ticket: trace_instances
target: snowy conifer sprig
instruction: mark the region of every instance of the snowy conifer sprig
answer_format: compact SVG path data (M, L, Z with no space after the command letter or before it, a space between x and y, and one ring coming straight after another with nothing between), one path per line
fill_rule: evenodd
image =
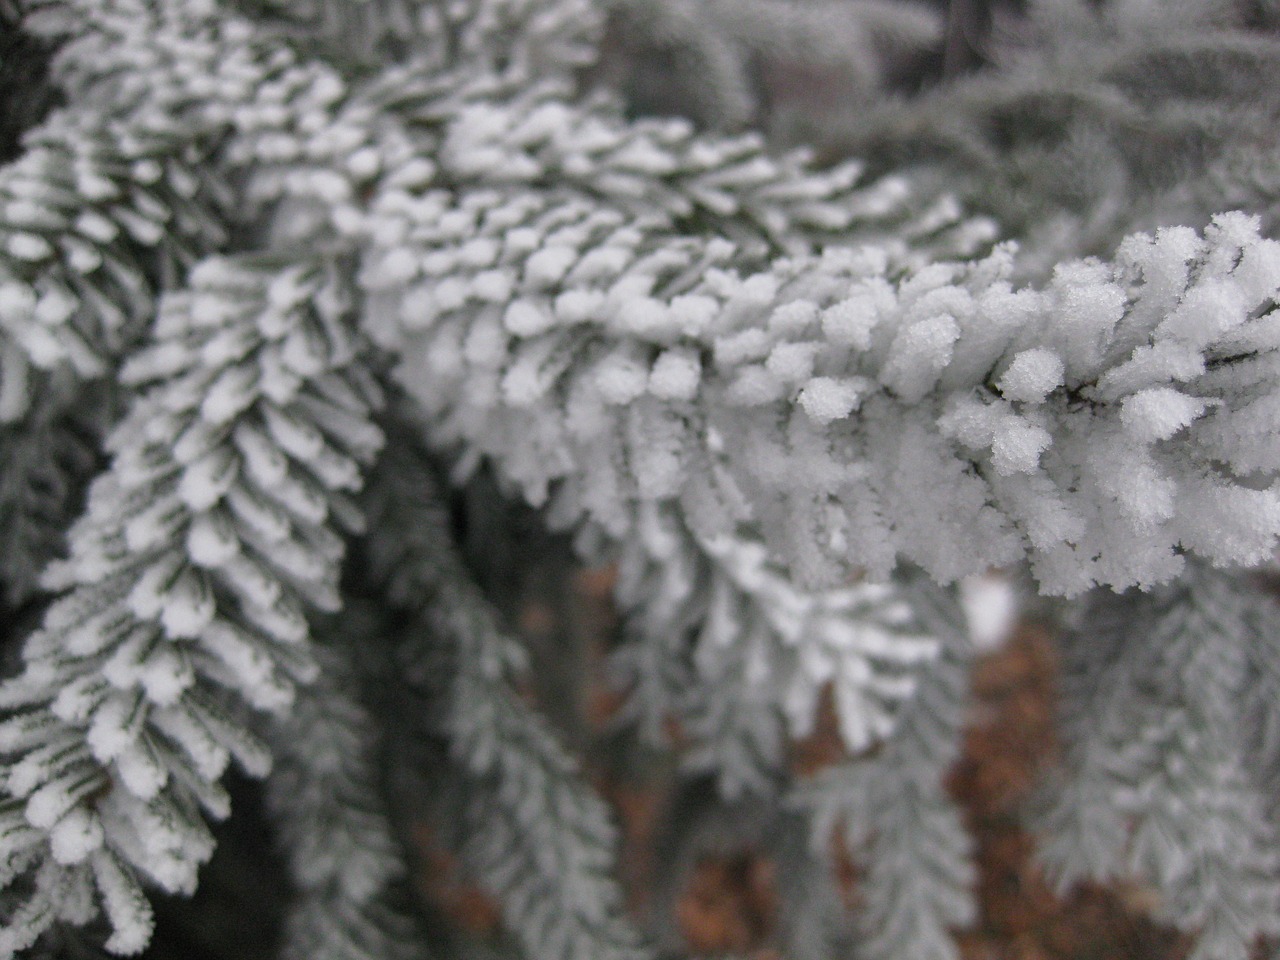
M227 813L220 778L231 758L262 774L269 755L238 720L241 705L287 712L299 685L315 681L277 747L302 897L290 932L297 953L390 954L408 934L382 904L400 860L370 767L383 701L358 702L354 647L313 662L307 617L341 607L343 589L394 598L407 636L365 635L371 659L401 658L387 696L427 708L393 721L451 751L439 768L464 803L460 847L473 872L498 894L515 940L536 957L645 957L611 873L615 832L575 761L513 688L521 657L458 558L414 452L421 442L449 455L460 478L488 460L504 489L537 504L593 559L618 562L632 712L652 723L674 714L694 742L685 759L758 803L777 799L787 738L804 733L829 682L847 748L876 750L823 778L813 800L869 854L861 947L876 957L951 955L946 929L970 918L966 842L938 778L955 754L965 667L948 595L891 580L908 563L945 582L994 564L1026 563L1045 593L1187 581L1160 594L1100 599L1083 608L1112 631L1104 643L1068 640L1083 683L1072 690L1067 792L1045 818L1049 859L1064 880L1142 870L1169 888L1161 916L1201 935L1201 955L1235 957L1276 916L1276 840L1263 797L1279 760L1243 767L1244 743L1275 747L1265 608L1251 605L1226 567L1266 561L1280 536L1277 345L1280 249L1244 214L1128 238L1110 261L1065 261L1042 288L1015 290L1012 248L975 260L994 230L908 177L859 183L855 164L818 170L749 136L709 136L680 121L631 121L610 97L578 94L575 71L600 20L584 0L242 0L28 0L22 27L61 45L49 77L68 102L27 134L28 153L0 169L0 522L17 531L5 587L20 597L66 527L69 554L42 581L56 591L14 677L1 688L0 955L22 949L57 920L82 925L105 913L112 951L141 950L152 922L140 882L188 892L213 843L203 818ZM345 537L363 528L353 495L382 442L364 337L387 350L417 426L394 437L364 552L380 562L339 574ZM1073 778L1086 802L1103 795L1129 819L1064 853ZM65 525L98 429L125 407L81 520ZM102 393L112 394L81 448L66 421ZM329 822L349 853L340 865L315 840ZM29 451L47 435L65 457L45 465Z
M223 690L233 691L256 708L287 708L296 681L313 679L306 610L335 610L343 534L360 526L360 514L348 494L361 486L362 468L381 445L381 434L367 418L379 395L356 361L357 349L339 273L324 263L302 265L250 260L206 260L192 272L192 288L164 297L152 344L129 360L121 376L136 387L152 383L111 437L112 467L92 487L86 513L70 532L71 556L50 570L49 585L64 590L24 648L24 671L0 689L0 701L18 712L3 724L0 744L12 758L6 772L3 856L7 883L34 869L36 887L4 932L4 953L24 947L57 918L85 923L101 902L114 931L107 947L118 952L137 952L149 939L151 921L138 874L168 890L190 891L213 843L201 815L226 816L228 800L217 782L232 757L253 774L266 772L270 755L220 705Z
M215 16L216 8L189 4L142 4L125 0L86 0L78 5L35 3L27 25L61 41L53 76L71 102L26 135L27 151L0 174L0 422L16 421L4 453L7 494L0 498L0 525L12 532L14 549L5 554L8 592L25 596L41 567L61 551L62 541L24 516L24 503L57 496L46 517L50 523L74 510L87 473L74 467L86 457L55 456L43 464L21 452L47 440L52 450L92 450L116 413L115 370L146 336L161 288L179 285L192 262L226 243L232 218L247 219L231 185L254 163L256 193L264 203L284 190L313 195L318 188L304 176L302 185L282 177L281 166L304 167L309 159L279 148L291 139L280 127L308 115L311 126L333 129L331 110L346 89L332 73L299 63L286 47L250 43L247 23ZM144 63L149 72L141 85L136 70Z
M4 200L2 272L6 328L1 358L9 403L0 411L3 420L14 420L26 410L28 370L68 366L82 379L110 376L124 354L138 344L153 315L158 287L180 283L186 267L226 241L230 187L213 157L238 116L234 108L266 97L262 87L280 74L280 57L273 63L250 45L244 23L201 37L199 29L220 26L209 6L143 3L138 0L87 0L74 4L35 2L23 26L61 44L54 61L53 81L71 102L25 135L26 153L0 172L0 195Z
M29 514L32 500L42 504L46 525L72 514L115 403L111 378L122 356L139 343L152 317L160 278L178 278L193 259L225 241L226 232L216 209L221 193L199 165L199 142L174 144L161 125L122 111L99 117L98 109L86 105L59 110L26 137L27 152L0 171L0 422L9 438L3 449L5 495L0 497L0 524L12 539L3 562L6 592L16 598L29 594L39 570L62 549L61 539ZM46 448L50 456L31 455L31 447Z
M20 424L0 428L0 589L12 606L25 602L38 590L38 573L62 551L67 528L74 517L83 489L97 462L97 440L102 430L101 417L80 409L59 410L55 404L43 404ZM109 407L104 398L97 402Z
M1261 624L1274 625L1273 601L1244 579L1194 566L1181 584L1146 594L1097 594L1063 647L1067 681L1064 691L1065 761L1036 820L1043 836L1039 854L1063 890L1076 881L1134 877L1150 883L1158 895L1155 916L1181 929L1198 932L1193 960L1247 960L1258 935L1276 936L1280 904L1280 866L1274 822L1264 814L1274 782L1266 779L1273 758L1257 754L1241 703L1256 704L1266 679L1248 669L1254 651L1275 641L1256 632Z
M605 63L602 70L630 69L624 85L631 99L652 112L687 116L710 128L735 128L748 124L768 126L768 92L762 79L761 62L779 61L840 76L842 97L861 100L879 85L895 60L905 53L925 51L943 36L940 12L920 3L871 0L808 0L798 3L781 0L607 0L614 21L611 33L623 48L621 63Z
M447 740L454 816L461 818L461 854L467 867L484 886L498 895L509 930L530 955L565 960L635 960L652 955L623 913L621 888L612 876L617 836L609 811L584 780L576 760L561 745L545 720L518 696L512 684L524 663L523 651L501 626L496 613L467 572L452 542L447 513L435 490L430 467L409 442L393 443L372 479L370 521L379 528L397 532L368 542L375 578L385 583L392 597L417 617L398 646L396 673L408 696L423 705L417 715L425 733Z
M360 64L363 69L384 68L394 62L429 60L433 67L496 73L508 71L524 78L566 78L594 60L603 11L591 0L471 0L465 4L416 0L241 0L236 5L265 25L319 48L322 55Z
M812 823L812 842L821 849L829 843L833 829L842 829L851 851L865 851L858 915L858 955L869 960L895 960L901 956L927 960L957 960L960 954L950 931L970 924L976 917L970 844L956 802L948 795L942 779L960 754L971 656L964 615L953 594L936 587L917 583L905 589L918 615L943 645L940 657L922 677L915 696L902 710L892 734L874 754L844 762L797 789L791 801L807 811Z
M202 169L219 188L219 213L249 245L334 244L334 221L349 223L356 195L371 191L371 181L390 164L413 179L403 168L412 160L412 147L396 136L398 121L381 103L362 101L346 78L328 62L307 58L289 39L259 31L253 22L209 0L38 0L28 22L42 35L61 41L54 74L67 94L111 105L130 104L162 138L162 146L175 154L198 147ZM149 83L139 83L140 69L149 76Z
M749 540L700 541L680 531L678 515L644 510L636 536L619 548L617 598L628 618L632 639L614 658L620 677L631 688L627 711L655 741L663 723L677 718L695 745L686 759L689 768L715 773L722 793L731 799L746 791L770 795L781 775L787 741L811 734L821 691L830 689L844 745L855 754L881 739L893 728L897 709L913 695L917 675L932 669L940 644L915 618L894 585L867 584L816 592L799 591L770 561L762 544Z
M139 343L153 315L160 279L180 277L191 260L225 241L225 229L215 210L219 193L198 164L197 144L176 147L157 125L124 112L102 116L87 105L57 111L26 138L26 153L0 170L0 423L7 438L0 455L4 465L4 493L0 497L0 526L9 542L2 564L6 593L17 600L30 594L39 570L62 551L62 532L48 527L61 524L78 509L78 494L92 471L95 450L117 404L112 376L122 356ZM36 503L43 512L43 522L32 514Z
M944 205L939 223L922 216L919 226L904 215L920 216L916 205L906 203L909 184L894 176L872 184L860 183L861 164L848 162L819 171L811 168L804 150L774 156L756 133L722 138L696 134L691 124L681 119L651 119L623 122L616 102L608 97L581 100L565 81L525 82L508 98L493 88L492 78L484 77L479 95L456 103L456 94L404 111L406 118L442 128L438 154L440 184L454 188L501 187L583 194L597 202L638 215L659 215L685 235L709 231L737 242L749 256L764 243L763 254L807 251L819 242L850 239L850 233L867 240L892 233L900 243L950 226L962 232L946 252L959 253L990 239L992 227L986 220L955 224L959 213Z
M142 119L125 112L123 118L100 118L88 107L59 110L26 138L26 153L0 171L0 408L1 422L13 422L25 414L38 388L30 379L64 364L82 379L105 376L125 346L136 342L153 314L156 275L173 275L195 256L222 242L226 231L212 210L195 157L190 150L180 150Z
M272 725L268 737L274 763L267 781L268 805L276 822L280 849L287 856L297 891L285 929L284 960L410 960L425 955L414 921L388 899L395 886L407 879L404 858L388 817L377 764L379 732L349 684L357 676L354 645L365 640L355 619L348 616L328 626L326 642L314 650L321 671L315 683L300 688L291 712Z
M800 176L793 157L783 166L766 157L754 139L700 141L681 123L624 127L619 120L548 99L550 88L537 90L518 111L493 105L435 107L444 127L435 179L424 187L401 189L402 178L392 171L388 189L374 197L363 228L372 236L360 277L370 297L372 329L392 350L406 350L396 321L429 331L425 341L411 335L406 372L422 361L442 371L428 382L411 372L406 385L429 410L454 400L444 387L456 378L462 390L493 391L494 371L468 370L454 357L458 350L486 350L485 338L505 336L498 320L539 340L508 373L500 389L538 396L564 366L590 365L591 351L536 335L557 324L557 312L583 323L624 303L643 324L656 275L688 279L731 256L765 264L774 234L791 238L782 245L805 250L816 233L831 233L855 223L870 239L905 212L895 183L854 187L855 169ZM686 520L655 509L632 527L655 558L634 560L666 567L657 579L676 586L678 563L696 571L697 585L682 597L648 596L653 605L693 603L681 613L661 614L690 627L705 617L721 616L701 654L704 681L753 646L751 674L759 680L772 665L790 677L781 696L794 733L806 729L817 691L833 674L841 675L839 702L850 747L859 750L888 722L891 702L907 695L910 685L901 668L922 658L921 648L904 634L892 644L873 639L876 601L848 593L812 599L789 587L779 572L763 573L764 559L737 538L687 537L684 523L723 535L721 495L708 488ZM743 710L748 689L739 683L725 702L740 724L704 715L697 723L745 745L753 737L758 744L723 769L726 785L756 779L779 753L777 692L760 711ZM617 442L651 446L631 460L638 482L667 483L662 473L676 466L666 442L682 407L638 406ZM946 243L947 228L982 231L982 226L944 219L896 241L895 258L903 263L919 253L905 241ZM585 392L574 415L592 430L608 428L607 399ZM722 239L708 244L680 233L699 219L743 240L741 249ZM458 159L480 157L502 190L466 190L481 174ZM806 657L798 650L799 637L820 634L827 652ZM672 312L655 336L676 338L682 318ZM614 496L596 477L580 477L589 495ZM705 320L714 302L691 296L685 304ZM596 514L598 526L615 538L625 528ZM594 159L570 150L576 137L594 149ZM707 597L724 606L743 609L708 613ZM611 455L597 464L604 472L623 462ZM846 627L851 618L867 622L868 634ZM472 333L463 326L474 316L481 326ZM627 158L649 156L649 168ZM564 455L550 447L543 452L558 460ZM750 632L753 642L729 642ZM663 707L650 699L650 714ZM559 168L577 165L573 176Z
M618 539L635 529L639 506L674 504L703 535L731 533L749 519L803 582L829 582L851 564L883 578L901 557L944 580L1027 559L1043 591L1071 595L1093 585L1157 584L1178 575L1183 549L1224 565L1265 561L1280 530L1269 376L1274 364L1272 296L1280 285L1280 245L1258 237L1256 223L1243 215L1222 216L1200 238L1187 229L1130 238L1113 263L1064 264L1044 290L1012 290L1007 250L981 261L895 274L875 251L828 249L822 257L779 260L767 271L744 276L732 269L734 246L648 236L632 221L585 203L504 202L497 193L475 196L450 218L430 193L402 215L413 224L396 231L396 249L375 254L364 280L389 301L380 310L401 329L376 335L401 349L408 388L432 416L437 442L462 443L469 457L487 457L536 504L553 492L552 515L569 524L588 518ZM410 284L430 264L457 264L484 255L472 278ZM508 239L500 246L484 234L502 229Z

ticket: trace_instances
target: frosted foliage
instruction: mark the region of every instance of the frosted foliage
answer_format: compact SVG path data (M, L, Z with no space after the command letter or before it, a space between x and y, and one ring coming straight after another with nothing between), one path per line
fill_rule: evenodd
M212 253L212 244L225 242L227 221L242 223L256 214L271 213L261 225L269 239L295 244L331 228L330 220L391 161L409 163L410 149L367 103L354 105L348 81L328 63L303 60L294 48L213 3L136 0L32 0L31 29L61 43L55 66L58 80L76 102L66 112L80 127L97 123L107 132L89 138L94 144L106 216L142 222L108 201L138 193L133 178L179 195L140 200L149 219L185 212L180 199L201 189L200 198L220 215L203 228L218 231L197 253ZM185 220L173 216L166 231L152 224L165 249L184 237ZM110 225L99 218L88 221L89 239L101 244L111 241ZM111 117L103 124L102 112L122 112L136 131ZM440 67L439 59L425 54L419 72ZM119 178L121 168L133 179L113 188L106 174ZM147 71L147 82L139 82L141 67ZM383 92L370 82L373 97Z
M973 889L975 871L969 858L971 844L956 806L944 787L943 778L959 755L970 661L963 609L955 597L936 588L916 584L906 591L922 621L943 645L940 658L922 678L914 697L903 709L893 733L877 752L821 772L811 783L798 788L795 801L811 815L814 847L824 849L835 829L843 830L850 851L861 851L866 859L859 883L858 956L871 960L892 960L904 956L929 960L958 960L960 953L950 930L971 924L977 917Z
M1280 284L1280 248L1243 215L1223 215L1200 237L1179 230L1128 239L1113 261L1064 265L1043 290L1015 290L1008 284L1009 250L969 264L939 264L897 280L882 255L870 249L839 249L778 261L762 273L740 274L728 244L697 247L577 202L484 194L446 215L445 198L429 192L373 214L406 222L394 251L373 252L365 276L390 324L383 341L401 346L403 383L432 415L434 437L488 458L536 504L552 499L553 514L567 522L590 520L618 539L632 535L649 505L678 511L704 536L727 535L749 522L802 583L829 583L853 566L881 580L903 559L946 581L1025 558L1045 593L1076 594L1094 584L1153 585L1178 575L1188 550L1220 565L1258 563L1269 556L1280 527L1268 372L1273 365L1271 296ZM451 276L446 284L431 279L435 263L463 265L475 231L505 233L478 274L505 276L501 289ZM517 239L580 253L549 279ZM413 249L415 264L405 275L388 276L384 263ZM697 372L698 396L683 400L685 386ZM649 298L642 319L633 306L635 296Z
M487 70L508 69L526 77L568 77L595 59L595 44L602 19L600 7L589 0L471 0L461 3L445 0L265 0L261 5L269 23L285 21L295 33L303 31L363 65L383 67L410 50L412 58L426 60L435 70L456 67Z
M760 62L791 62L837 74L844 96L855 98L880 85L894 55L928 48L942 36L939 13L920 3L882 3L877 0L809 0L797 3L786 0L608 0L607 5L616 19L615 30L635 76L629 79L633 97L653 112L677 112L714 127L729 128L770 119L760 89Z
M459 786L467 796L463 814L470 829L461 854L488 889L499 895L507 921L529 953L550 958L640 960L651 955L622 912L621 889L611 877L617 836L606 806L580 781L577 766L536 716L507 690L500 690L477 670L461 669L454 682L449 729L459 770ZM476 710L471 704L487 703L490 709ZM556 875L553 885L543 878Z
M388 191L371 205L371 227L381 242L402 240L405 229L392 223L414 209L400 209L427 185L434 200L452 200L440 187L470 187L491 205L498 200L489 193L496 189L518 206L493 225L505 231L523 225L508 219L530 204L577 199L601 214L628 213L647 223L681 226L709 217L715 232L740 243L739 257L809 249L815 241L854 237L880 242L904 256L907 248L965 254L991 240L994 228L988 220L963 218L953 204L941 199L924 206L911 197L908 182L898 176L861 184L859 164L847 162L820 171L811 168L803 151L777 155L767 150L758 133L716 138L696 134L690 122L678 119L624 121L617 103L604 95L576 101L566 81L515 82L519 76L475 79L461 69L452 87L422 77L423 65L416 64L381 81L423 86L423 96L405 101L403 115L429 121L440 130L435 156L438 167L433 184L400 181L393 173L387 180ZM532 278L555 284L570 266L563 260L582 243L544 244L541 236L520 231L511 238L514 243L535 244L527 250ZM493 248L492 241L468 247L468 255L452 267L486 267L480 247ZM410 276L441 276L445 260L437 258L422 271L410 269ZM450 217L444 229L459 237L459 218ZM391 281L395 272L371 277L374 286ZM402 255L392 263L407 264Z
M1062 889L1079 880L1102 880L1133 874L1162 891L1157 918L1200 934L1191 955L1198 960L1247 960L1257 934L1275 935L1280 894L1273 824L1263 816L1263 795L1251 772L1258 766L1237 703L1250 699L1254 678L1245 667L1250 646L1263 642L1253 631L1272 602L1235 577L1197 569L1186 585L1149 595L1098 596L1089 612L1090 629L1071 638L1067 651L1066 716L1067 748L1062 776L1046 793L1037 822L1043 834L1042 856Z
M58 411L56 403L41 405L38 416L29 416L21 428L0 428L0 577L8 601L17 604L29 599L38 589L38 572L63 550L66 526L77 508L83 478L91 472L95 462L92 423L83 423L85 417Z
M412 941L417 932L412 921L381 902L390 884L403 879L407 871L383 804L376 760L376 728L365 711L343 687L354 668L348 637L339 637L330 647L316 650L322 673L319 681L301 692L290 716L274 725L270 738L276 762L267 783L267 803L278 827L280 847L287 856L297 892L286 927L285 945L281 955L288 960L385 960L421 956Z
M170 150L170 143L139 142L140 131L86 108L59 110L28 137L29 149L16 161L0 169L0 424L19 420L29 411L39 378L48 371L66 368L82 379L104 376L125 345L136 342L154 307L154 288L150 275L155 263L179 264L223 239L224 229L214 218L204 178L192 169L190 151Z
M379 447L382 435L365 419L377 394L350 368L356 345L343 327L345 306L334 276L321 266L283 271L213 259L196 267L192 289L164 298L151 345L133 355L121 376L138 387L166 378L141 396L109 441L113 467L93 484L86 513L71 530L69 558L50 567L46 584L63 591L23 650L24 671L0 689L0 702L18 712L1 726L0 747L13 756L4 782L9 823L3 854L54 872L57 883L95 883L115 933L108 948L136 953L149 937L149 910L136 905L139 874L167 890L190 892L213 843L200 813L224 817L228 802L217 781L231 759L258 776L270 766L266 749L219 706L218 689L234 691L256 707L277 711L290 705L296 681L312 679L315 668L304 645L307 608L334 609L342 541L335 532L359 522L347 493L360 487L361 466Z
M576 759L563 748L545 720L515 693L512 684L524 663L523 650L500 628L496 613L469 576L451 540L447 515L424 461L404 445L391 446L370 486L371 518L394 533L369 544L376 576L388 579L392 596L415 617L398 652L400 682L416 703L430 703L433 689L444 688L443 717L429 725L427 710L416 709L413 721L450 738L450 783L457 792L456 816L465 824L460 853L471 874L498 896L506 922L529 955L566 960L639 960L652 955L622 911L622 890L611 874L617 837L608 809L583 780Z
M958 754L969 655L962 611L946 584L999 567L1023 568L1044 594L1089 596L1067 640L1063 782L1040 807L1046 861L1059 882L1140 874L1162 890L1159 918L1198 935L1195 960L1243 960L1254 936L1279 934L1274 795L1280 761L1273 614L1231 569L1270 561L1280 529L1278 246L1244 213L1126 238L1108 259L1061 261L1040 287L1016 287L1052 245L1026 256L915 173L864 181L857 163L812 166L804 153L773 153L756 134L708 135L684 120L632 120L617 100L578 89L602 8L585 0L23 0L21 27L56 48L49 75L61 101L0 170L0 561L11 641L34 625L0 694L0 959L28 949L53 925L91 926L117 954L144 950L154 922L144 887L189 894L214 845L206 820L228 815L227 766L268 776L299 896L287 928L290 957L411 957L421 934L391 903L404 866L379 789L392 753L372 749L390 732L412 739L448 783L463 866L498 898L511 941L531 957L571 960L651 957L613 874L617 832L574 757L519 692L525 660L452 544L449 506L430 487L435 466L461 482L483 471L572 536L585 559L615 564L626 629L614 665L627 687L624 716L652 732L673 718L689 740L680 761L744 805L793 799L823 846L838 824L865 861L857 948L871 960L953 960L951 930L974 919L967 838L940 778ZM774 20L778 44L860 69L869 48L814 28L833 5L713 4L635 0L651 19L716 16L735 28L694 47L724 80L766 40L751 24ZM788 794L790 741L810 733L828 690L849 760ZM912 42L937 28L936 16L870 1L847 5L840 33ZM357 700L366 657L400 667L366 704ZM337 619L345 594L375 599L368 623ZM246 729L247 708L279 718L270 746ZM349 570L341 564L368 508L375 523ZM384 444L383 424L396 432L372 492L363 478ZM107 459L76 522L67 522L91 471ZM1146 17L1136 0L1106 14L1120 25ZM312 624L334 627L332 643L312 648ZM383 409L383 378L396 387L394 414Z
M809 593L796 589L768 559L761 544L721 539L700 542L681 532L674 516L646 516L636 537L620 550L618 596L636 636L630 647L619 652L617 668L635 686L629 710L652 736L669 716L680 717L700 745L689 758L691 768L715 770L726 795L763 789L778 769L786 738L811 734L821 690L831 690L842 737L850 751L861 751L890 732L898 705L912 695L917 672L928 669L937 656L938 642L917 621L893 586L867 585ZM645 659L664 644L666 657L678 661L686 637L690 644L691 669L683 679L669 678L671 664Z
M211 4L150 4L135 0L40 0L30 4L29 28L65 41L54 66L57 79L73 101L28 134L29 150L0 174L0 423L23 415L26 405L21 385L36 372L66 366L82 379L109 375L124 353L137 344L154 310L156 277L176 274L226 241L230 187L225 175L259 161L258 177L278 178L282 163L322 157L319 141L307 152L296 145L302 116L313 126L345 88L332 70L300 64L285 48L251 41L248 24L221 16ZM142 66L148 71L146 82L138 83Z
M324 125L345 87L332 70L300 63L282 46L253 41L245 23L227 19L212 5L86 1L82 3L36 2L24 26L64 41L54 68L71 101L27 134L27 152L0 170L0 424L17 423L14 442L4 444L6 490L0 492L0 527L12 538L4 560L9 588L16 596L30 593L41 566L62 548L47 526L70 510L90 470L77 449L100 439L101 423L83 415L72 428L62 407L110 408L110 396L83 397L81 381L101 381L113 387L118 365L142 342L155 310L158 280L178 281L192 262L227 241L231 181L253 163L256 204L287 195L301 205L333 182L294 167L320 163L352 146L349 125L300 149L296 140L302 129ZM43 465L24 459L24 448L47 441L57 455ZM36 504L48 507L42 524L30 515ZM140 65L148 70L146 83L136 82Z

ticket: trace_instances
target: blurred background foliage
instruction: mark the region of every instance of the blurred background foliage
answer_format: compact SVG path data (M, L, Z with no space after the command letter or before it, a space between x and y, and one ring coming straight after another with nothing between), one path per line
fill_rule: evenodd
M1216 211L1239 206L1263 212L1267 231L1275 228L1280 190L1276 129L1280 108L1280 8L1263 0L961 0L931 4L901 0L611 0L613 11L599 72L641 113L678 113L715 127L759 126L778 143L812 145L825 159L859 157L876 173L920 167L939 177L975 211L986 211L1023 244L1027 271L1046 270L1065 257L1108 252L1124 233L1171 223L1202 224Z

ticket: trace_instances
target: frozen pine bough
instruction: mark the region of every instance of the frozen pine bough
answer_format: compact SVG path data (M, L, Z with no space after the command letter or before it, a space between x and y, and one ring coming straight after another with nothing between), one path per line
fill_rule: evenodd
M581 730L558 729L526 697L531 657L504 623L499 571L474 546L506 513L487 488L531 506L590 563L609 566L623 623L608 665L622 695L619 739L673 752L683 795L741 821L779 862L788 957L957 958L953 933L976 918L969 836L942 779L959 754L974 647L956 583L996 568L1053 599L1063 663L1062 756L1027 815L1058 884L1134 878L1160 891L1157 918L1193 935L1195 960L1244 960L1279 933L1280 620L1261 583L1280 534L1280 249L1251 210L1128 236L1107 257L1064 260L1041 283L1023 283L1017 242L915 173L880 175L769 148L757 135L705 133L683 119L632 119L613 96L581 89L604 11L586 0L26 0L0 4L0 19L48 53L52 103L0 171L0 538L8 674L0 689L0 956L41 955L64 943L134 955L153 941L155 894L192 894L216 846L213 824L231 814L230 766L267 781L267 804L295 893L281 947L288 957L528 956L577 960L660 956L664 922L628 910L612 812L596 793ZM418 833L431 818L464 872L494 897L505 935L481 946L447 930L413 894L424 870ZM829 697L844 758L813 777L790 773L791 744L810 733ZM834 833L863 865L859 908L843 911L830 858ZM673 870L714 839L716 816L698 814L659 861ZM889 4L868 2L842 19L866 45L894 21ZM651 25L693 21L683 3L636 4ZM761 0L751 16L813 31ZM929 42L931 20L912 6L912 44Z

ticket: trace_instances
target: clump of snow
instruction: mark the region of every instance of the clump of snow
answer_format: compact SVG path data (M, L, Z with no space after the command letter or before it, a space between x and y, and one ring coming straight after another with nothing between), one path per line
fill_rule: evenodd
M1051 350L1043 348L1032 348L1018 353L996 385L1006 400L1037 404L1043 402L1049 393L1063 383L1064 367L1061 358Z
M1138 440L1148 442L1168 439L1202 415L1207 407L1205 400L1189 396L1169 387L1159 387L1143 390L1124 399L1121 406L1121 420L1129 432Z
M701 378L701 363L696 353L688 349L674 348L665 351L658 357L649 373L648 386L649 392L662 399L675 400L690 400L696 395Z
M798 402L807 415L816 423L825 425L835 420L848 416L858 406L861 394L860 385L856 380L839 380L828 377L815 377L808 382L800 392Z

